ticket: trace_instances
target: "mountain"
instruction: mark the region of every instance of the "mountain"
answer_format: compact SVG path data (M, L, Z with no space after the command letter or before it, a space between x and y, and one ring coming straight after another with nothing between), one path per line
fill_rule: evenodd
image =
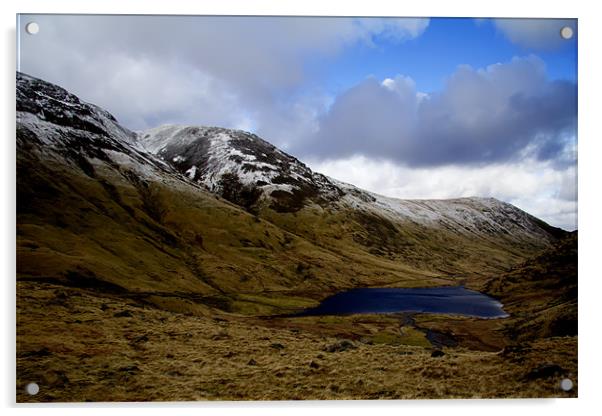
M555 228L509 204L488 197L445 200L400 200L377 195L317 173L254 134L214 127L164 126L144 132L130 132L105 110L84 102L60 87L17 72L16 175L16 400L20 402L79 401L348 399L577 396L576 277L576 236ZM498 297L511 317L494 320L435 314L290 317L291 313L313 306L330 294L353 287L423 287L462 284ZM568 377L576 384L570 392L559 392L558 379ZM29 395L24 387L34 381L41 387L37 396Z
M328 178L323 175L312 172L306 165L255 135L243 131L212 127L192 126L169 126L163 126L140 133L140 142L148 151L158 156L194 181L203 184L212 192L218 193L228 199L247 208L251 208L258 203L262 196L269 197L270 207L279 212L294 212L302 208L305 200L309 199L317 203L325 203L333 201L342 195L341 190Z
M167 125L140 133L140 143L150 152L156 155L192 180L229 200L250 209L266 206L278 212L296 212L311 205L353 210L377 215L397 222L412 222L423 225L436 226L478 236L505 234L518 242L539 239L550 241L563 233L515 207L492 198L466 198L447 200L403 200L384 197L314 172L300 161L253 134L242 131L211 127Z
M546 249L565 233L509 204L490 198L467 198L448 200L401 200L379 196L320 174L253 134L215 127L164 126L135 134L122 126L107 111L83 101L59 87L18 72L17 77L17 272L19 280L67 285L120 294L162 307L197 313L207 306L248 314L280 312L311 304L328 293L356 286L425 286L462 283L479 288L491 277Z
M493 251L504 250L519 258L526 257L535 250L546 246L565 234L562 230L552 227L510 204L491 198L465 198L446 200L401 200L378 195L314 172L299 160L283 152L256 135L242 131L211 127L168 125L138 133L141 145L199 185L293 233L324 247L338 247L340 240L345 240L340 250L353 246L377 256L408 263L418 267L429 267L425 262L425 256L431 265L442 264L429 269L450 274L471 272L456 263L465 259L468 251L480 254L476 256L469 255L473 264L486 262L497 266L497 253L486 258L479 258L482 253L473 243L483 244ZM453 248L468 243L474 247L457 250ZM316 217L329 225L316 227Z

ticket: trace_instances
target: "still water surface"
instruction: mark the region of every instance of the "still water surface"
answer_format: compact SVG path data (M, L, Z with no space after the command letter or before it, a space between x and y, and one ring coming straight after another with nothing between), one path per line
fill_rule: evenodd
M450 286L448 287L416 288L360 288L338 293L325 299L316 307L300 312L295 316L344 315L366 313L382 313L409 312L432 313L461 315L484 318L498 318L509 316L502 308L502 303L482 293L467 289L461 286Z

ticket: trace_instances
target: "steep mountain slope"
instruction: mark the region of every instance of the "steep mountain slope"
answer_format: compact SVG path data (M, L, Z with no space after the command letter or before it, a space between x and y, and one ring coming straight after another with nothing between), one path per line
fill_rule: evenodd
M511 205L491 198L466 198L450 200L402 200L380 196L314 172L297 159L281 151L255 135L241 131L199 126L164 126L139 133L140 144L195 182L281 227L295 234L300 235L322 247L363 252L386 260L399 261L434 272L454 275L493 272L526 257L549 244L565 233Z
M493 279L486 285L485 290L492 295L501 299L507 311L514 316L505 330L511 338L521 341L545 337L577 335L577 253L578 237L576 231L571 233L540 254L516 266L512 270Z
M192 180L205 185L210 191L218 193L230 200L249 209L258 203L262 196L270 197L271 207L280 212L293 212L301 208L305 198L320 203L334 200L342 195L341 190L333 182L323 175L312 172L306 165L253 134L241 131L213 127L191 126L175 126L167 125L140 133L140 142L150 152L158 155Z

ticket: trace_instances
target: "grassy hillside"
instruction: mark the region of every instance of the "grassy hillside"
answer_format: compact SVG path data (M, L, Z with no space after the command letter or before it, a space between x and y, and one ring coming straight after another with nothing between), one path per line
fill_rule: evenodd
M308 305L328 291L359 285L392 284L419 286L446 283L434 273L341 246L330 249L287 231L199 188L181 181L148 181L140 178L126 168L111 166L101 160L91 160L84 170L46 149L19 149L17 163L17 254L18 280L56 281L69 286L97 288L139 297L176 296L190 301L216 305L223 309L252 313L280 312ZM293 297L290 302L271 298Z
M354 261L361 259L369 259L374 265L374 274L385 274L388 269L404 263L408 268L421 270L433 276L437 276L448 280L448 284L469 283L477 284L485 282L493 275L507 270L513 265L518 263L547 246L547 242L541 241L519 246L514 242L506 240L501 236L485 239L480 236L468 236L453 229L448 229L438 226L428 226L407 220L397 222L369 213L358 211L324 208L317 205L311 205L293 213L280 213L267 209L262 210L260 215L278 226L304 238L322 248L348 256Z
M490 281L485 288L487 292L501 299L505 308L513 317L506 327L506 332L509 337L518 341L553 336L577 336L577 249L578 237L577 232L573 232L549 249L517 266L510 271Z

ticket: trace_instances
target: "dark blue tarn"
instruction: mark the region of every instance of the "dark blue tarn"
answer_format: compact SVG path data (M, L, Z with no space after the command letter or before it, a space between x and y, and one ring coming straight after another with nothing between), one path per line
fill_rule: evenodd
M385 313L406 312L429 313L451 314L485 318L500 318L509 316L502 308L502 303L482 293L467 289L461 286L450 286L448 287L416 288L368 288L354 289L336 294L325 299L316 307L300 312L295 316L340 315L375 313Z

